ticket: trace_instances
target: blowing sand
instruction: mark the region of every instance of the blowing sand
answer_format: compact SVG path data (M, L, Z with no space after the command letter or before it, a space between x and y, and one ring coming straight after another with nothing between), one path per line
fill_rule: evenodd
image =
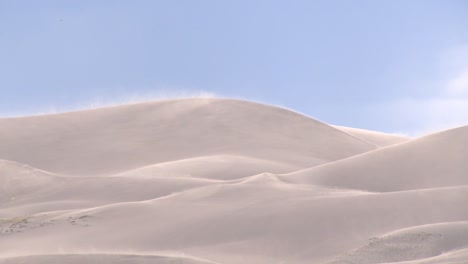
M0 263L66 263L300 263L397 264L468 263L468 127L462 127L415 139L358 129L330 125L285 109L245 101L222 99L181 99L120 106L51 115L0 119Z

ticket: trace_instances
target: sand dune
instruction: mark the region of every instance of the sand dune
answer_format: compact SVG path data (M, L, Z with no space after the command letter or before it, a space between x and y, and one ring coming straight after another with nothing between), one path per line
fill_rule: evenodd
M17 118L0 119L0 158L14 161L56 173L70 175L100 175L117 173L158 163L198 157L217 155L237 155L275 161L305 168L365 152L376 147L349 135L333 127L288 110L254 103L223 99L186 99L129 105L62 114Z
M53 115L5 119L0 120L0 263L220 263L235 264L240 263L409 264L468 263L468 169L467 164L468 126L414 139L357 129L331 126L287 110L238 100L204 99L190 99L155 102L98 109Z
M287 181L332 186L340 188L358 189L372 191L383 192L464 185L468 185L468 149L465 145L468 141L468 126L431 135L400 144L359 155L346 159L290 174L284 177Z

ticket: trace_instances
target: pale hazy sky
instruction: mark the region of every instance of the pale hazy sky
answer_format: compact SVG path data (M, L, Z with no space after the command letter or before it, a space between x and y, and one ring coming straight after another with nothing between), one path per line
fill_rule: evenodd
M209 0L98 1L0 0L0 116L7 116L74 109L96 103L120 102L133 98L155 98L205 93L225 97L243 98L288 107L329 123L412 135L459 125L468 125L468 1L444 0L333 1Z

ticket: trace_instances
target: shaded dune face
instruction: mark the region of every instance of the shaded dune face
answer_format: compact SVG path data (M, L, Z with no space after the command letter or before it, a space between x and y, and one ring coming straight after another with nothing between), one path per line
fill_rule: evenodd
M121 106L44 116L0 119L0 264L91 263L252 263L401 264L468 263L468 147L468 127L462 127L416 139L351 128L332 126L288 110L245 101L222 99L183 99Z

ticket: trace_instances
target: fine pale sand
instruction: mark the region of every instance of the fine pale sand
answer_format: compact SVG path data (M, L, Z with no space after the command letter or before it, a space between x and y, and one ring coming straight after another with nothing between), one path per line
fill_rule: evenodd
M0 264L35 263L41 264L56 263L185 263L251 263L404 264L468 263L468 127L462 127L414 139L365 130L330 125L285 109L240 100L199 98L160 101L49 115L0 119Z

